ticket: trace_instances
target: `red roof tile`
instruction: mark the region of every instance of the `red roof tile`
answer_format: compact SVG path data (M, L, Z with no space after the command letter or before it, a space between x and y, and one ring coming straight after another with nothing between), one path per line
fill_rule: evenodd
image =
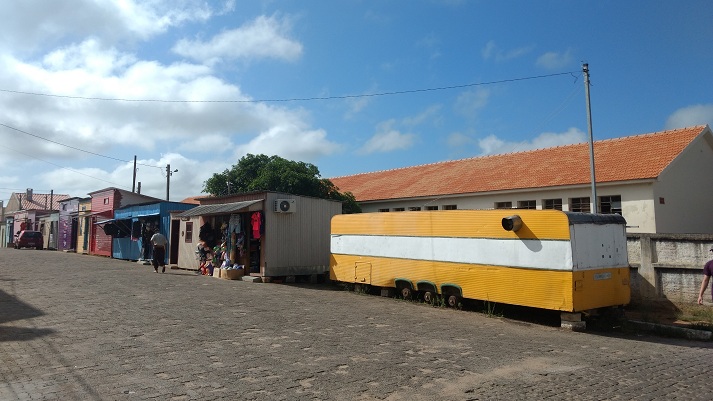
M502 190L524 189L587 184L591 181L588 143L576 144L528 151L464 159L333 178L329 179L343 192L351 192L358 201L365 201L486 192ZM601 183L655 178L708 126L702 125L680 129L599 141L594 142L596 182Z
M18 195L21 196L21 210L59 210L60 207L59 202L69 199L70 195L58 194L40 194L36 193L32 195L32 200L28 201L24 192Z

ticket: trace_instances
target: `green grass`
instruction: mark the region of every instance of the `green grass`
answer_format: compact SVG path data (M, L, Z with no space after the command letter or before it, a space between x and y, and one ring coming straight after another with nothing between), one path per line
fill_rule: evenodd
M713 309L709 306L683 304L685 305L678 305L679 311L676 316L678 320L688 322L692 324L693 328L704 330L709 330L713 331Z

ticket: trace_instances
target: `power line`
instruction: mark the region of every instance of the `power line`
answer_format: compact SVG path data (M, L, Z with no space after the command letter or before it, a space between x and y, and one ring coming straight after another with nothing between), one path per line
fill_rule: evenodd
M36 157L20 151L1 145L0 146L1 147L11 150L15 152L29 157L55 166L65 170L97 180L106 182L117 188L123 188L123 186L101 178L96 177L83 173L55 163L42 159Z
M75 150L90 154L96 156L102 157L113 160L128 163L132 163L134 162L116 158L109 156L100 154L75 147L51 140L35 134L30 133L25 131L8 125L0 122L0 126L2 126L12 130L40 139L62 146ZM162 167L139 163L136 163L140 165L162 169Z
M546 78L565 75L573 75L580 72L562 72L543 75L506 79L502 80L485 82L464 84L448 86L397 91L381 92L365 94L327 96L319 97L290 98L278 99L253 99L231 100L182 100L148 99L110 98L96 97L90 97L53 94L21 91L6 89L0 89L1 92L35 96L39 96L72 99L104 101L137 102L172 103L263 103L286 102L327 100L332 100L386 96L428 92L448 90L505 83Z

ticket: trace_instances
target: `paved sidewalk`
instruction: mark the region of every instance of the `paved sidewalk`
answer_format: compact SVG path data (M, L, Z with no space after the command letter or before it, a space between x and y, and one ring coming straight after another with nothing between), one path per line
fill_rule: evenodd
M610 337L488 317L483 314L428 307L424 305L334 290L328 286L297 286L222 280L174 270L155 275L151 267L124 261L52 251L0 249L0 400L455 400L536 399L709 400L713 344L648 337Z

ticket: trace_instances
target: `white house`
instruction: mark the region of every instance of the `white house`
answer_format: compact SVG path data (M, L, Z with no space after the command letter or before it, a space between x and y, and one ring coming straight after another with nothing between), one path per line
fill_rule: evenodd
M587 142L536 150L464 159L340 177L329 179L342 191L352 192L364 212L385 212L454 209L481 209L506 208L551 209L588 212L593 210L589 150ZM713 133L708 125L678 129L594 142L597 203L600 213L619 213L625 217L629 233L713 233L713 215L710 204L713 199Z

